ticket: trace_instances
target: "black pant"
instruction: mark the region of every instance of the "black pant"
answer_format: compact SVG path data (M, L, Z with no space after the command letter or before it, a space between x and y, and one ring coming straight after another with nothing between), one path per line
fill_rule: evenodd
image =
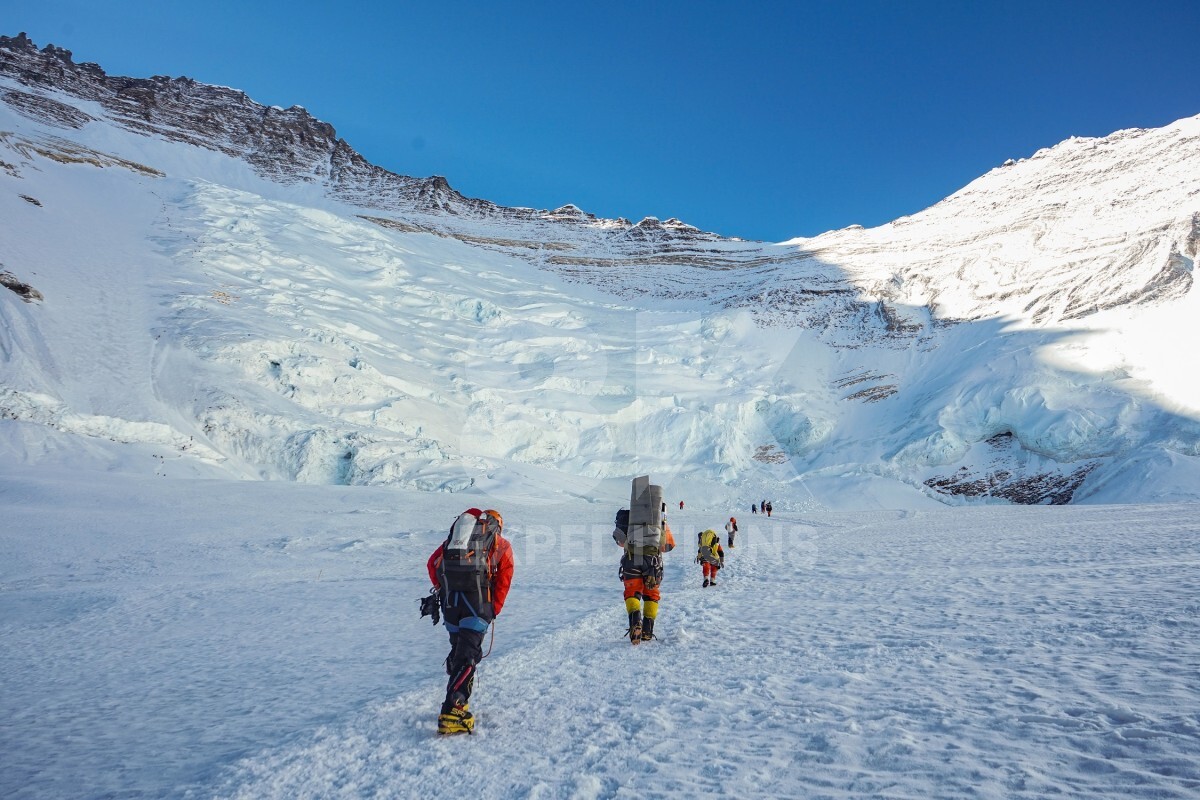
M482 644L487 626L492 620L491 606L487 603L470 603L468 598L451 593L450 597L444 598L443 612L451 648L446 660L448 679L446 695L443 705L443 713L456 704L465 704L472 693L476 666L483 658Z

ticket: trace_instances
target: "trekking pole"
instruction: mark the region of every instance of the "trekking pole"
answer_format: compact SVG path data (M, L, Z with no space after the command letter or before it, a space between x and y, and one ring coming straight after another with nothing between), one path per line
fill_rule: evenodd
M488 650L481 656L480 663L488 657L492 651L494 645L496 620L494 618L491 625L491 631ZM480 686L480 679L479 681L480 670L476 669L473 676L473 682L476 695L477 697ZM480 718L480 713L476 710L475 717L477 724Z
M480 686L479 675L479 670L476 668L471 680L472 686L472 696L476 701L476 709L473 713L475 724L478 724L482 716L478 709L479 703L478 704ZM469 734L474 734L474 729L468 731Z

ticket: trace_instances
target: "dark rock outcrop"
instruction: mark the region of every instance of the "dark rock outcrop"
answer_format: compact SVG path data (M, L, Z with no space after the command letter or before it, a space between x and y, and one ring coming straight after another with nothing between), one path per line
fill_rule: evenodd
M261 175L280 184L322 182L336 198L367 208L434 218L422 227L445 227L453 232L456 219L503 220L535 225L571 222L597 225L597 233L606 236L635 227L625 221L605 221L569 205L553 211L503 207L485 200L464 197L442 176L419 178L397 174L370 163L338 136L333 126L316 118L299 105L286 109L258 104L239 90L201 83L187 77L134 78L108 75L97 64L74 62L70 51L50 44L40 50L23 32L16 37L0 36L0 74L11 76L29 88L60 92L99 103L115 122L136 131L219 151L245 160ZM46 122L79 129L92 118L44 95L27 92L8 92L0 99ZM721 239L670 219L658 239Z
M40 292L28 284L20 280L10 272L4 271L0 271L0 285L10 290L18 295L26 302L42 301L44 298Z

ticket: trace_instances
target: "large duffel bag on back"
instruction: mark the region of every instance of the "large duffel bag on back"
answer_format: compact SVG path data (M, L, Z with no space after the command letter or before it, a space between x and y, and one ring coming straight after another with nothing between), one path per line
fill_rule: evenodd
M662 486L649 484L649 476L641 476L633 479L629 515L629 527L626 548L631 555L657 555L661 552L663 535L663 499Z

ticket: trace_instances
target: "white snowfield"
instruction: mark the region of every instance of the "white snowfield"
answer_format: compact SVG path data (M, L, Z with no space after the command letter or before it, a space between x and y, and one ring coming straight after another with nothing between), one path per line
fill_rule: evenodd
M864 798L1195 798L1200 791L1200 706L1195 673L1200 659L1200 532L1194 505L938 508L922 511L782 513L769 520L736 510L741 533L715 588L703 589L694 557L696 530L721 527L729 511L694 498L668 517L680 546L669 555L656 641L633 649L628 643L610 518L628 486L611 485L611 502L550 506L533 498L421 494L371 487L324 487L265 482L151 480L4 469L5 534L0 540L0 746L0 795L7 798L726 797ZM417 615L417 599L429 589L423 566L465 500L502 509L516 556L516 577L471 703L479 721L474 736L438 739L434 722L444 689L445 633Z

